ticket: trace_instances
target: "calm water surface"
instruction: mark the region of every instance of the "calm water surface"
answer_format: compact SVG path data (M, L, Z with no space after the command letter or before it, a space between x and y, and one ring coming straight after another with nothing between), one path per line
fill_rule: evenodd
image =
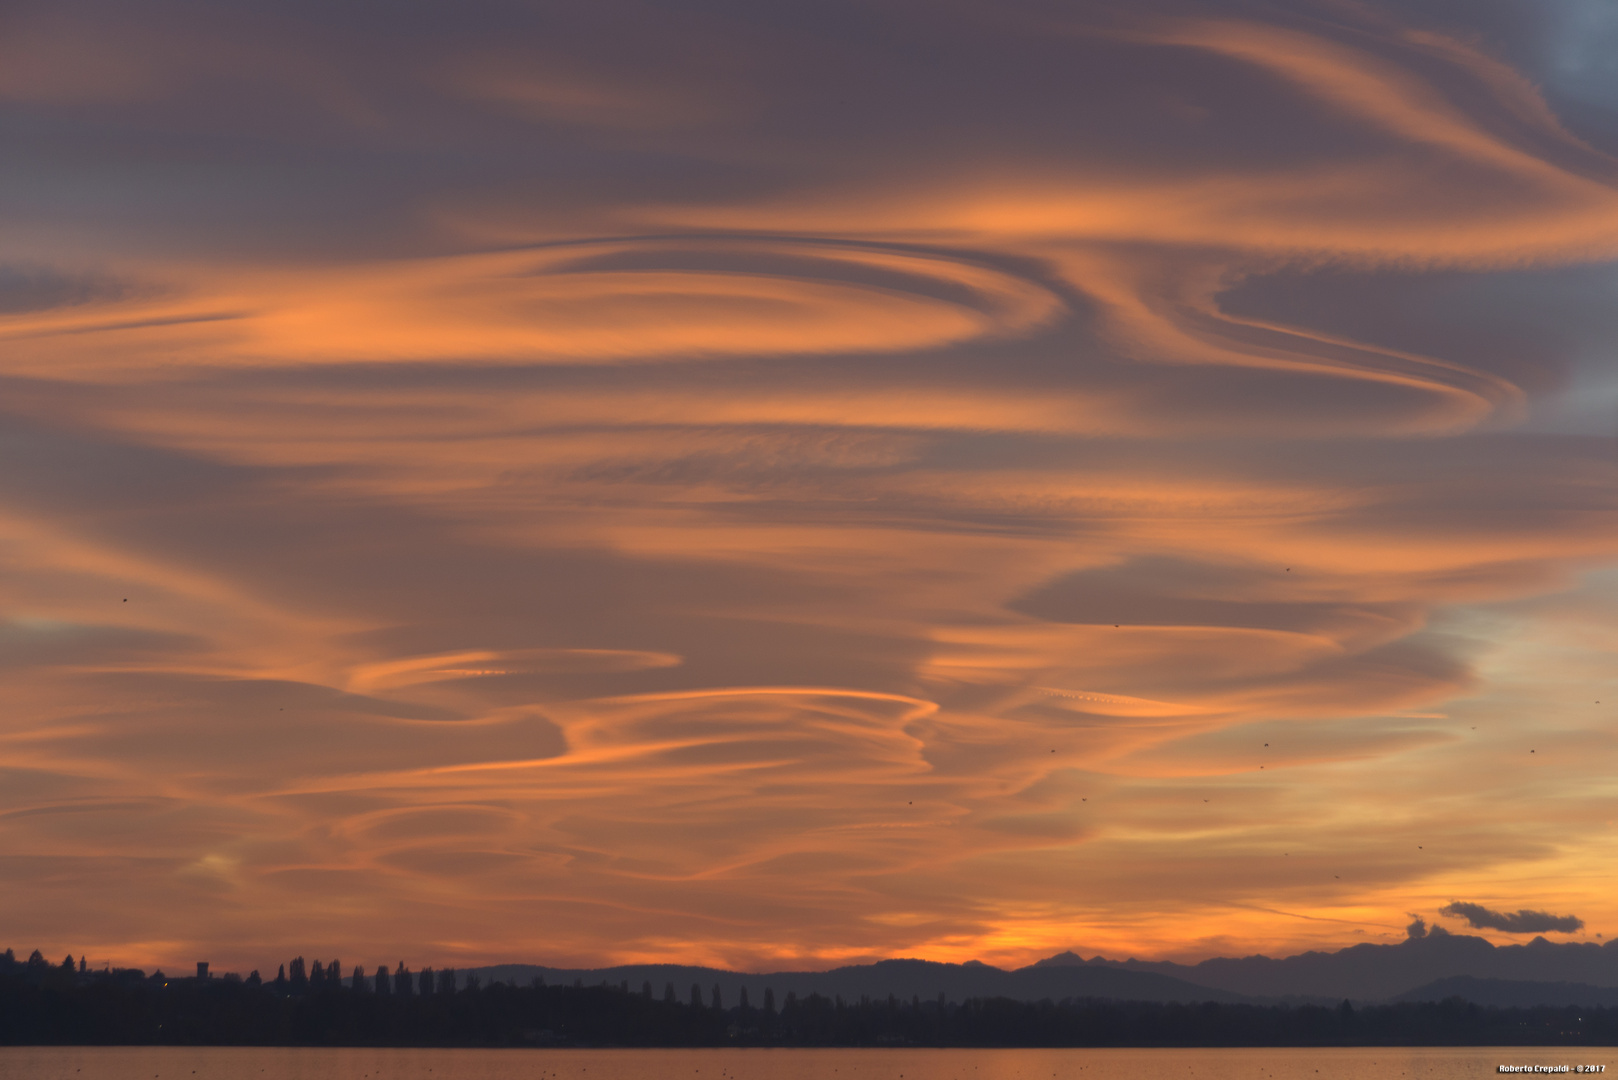
M1615 1065L1618 1055L1612 1048L1508 1048L968 1050L731 1049L709 1050L473 1050L250 1048L85 1048L27 1047L0 1049L0 1080L405 1080L1089 1080L1107 1077L1159 1077L1175 1080L1461 1080L1495 1076L1497 1065Z

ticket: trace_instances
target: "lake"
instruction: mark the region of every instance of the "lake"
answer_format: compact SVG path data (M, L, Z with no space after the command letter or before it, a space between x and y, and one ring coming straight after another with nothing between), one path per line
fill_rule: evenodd
M1611 1048L1040 1049L770 1049L604 1050L544 1049L485 1050L332 1048L4 1047L0 1049L0 1080L549 1080L1098 1080L1113 1077L1161 1077L1173 1080L1455 1080L1495 1076L1499 1065L1607 1066L1618 1056Z

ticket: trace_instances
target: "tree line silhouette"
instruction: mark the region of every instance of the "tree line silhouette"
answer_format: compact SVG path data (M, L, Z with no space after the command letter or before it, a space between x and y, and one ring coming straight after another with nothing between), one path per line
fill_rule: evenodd
M93 971L70 955L55 965L36 952L20 963L10 949L0 956L0 1044L412 1046L1070 1046L1618 1045L1618 1008L1488 1008L1460 1000L1371 1006L1172 1004L1085 999L1031 1002L1003 999L844 999L788 994L778 1006L772 989L754 1006L744 989L732 1005L723 1001L720 988L692 985L684 995L670 982L658 995L649 981L635 991L626 983L516 986L457 976L453 969L355 968L346 979L339 961L281 964L274 979L207 976L176 978L129 968Z

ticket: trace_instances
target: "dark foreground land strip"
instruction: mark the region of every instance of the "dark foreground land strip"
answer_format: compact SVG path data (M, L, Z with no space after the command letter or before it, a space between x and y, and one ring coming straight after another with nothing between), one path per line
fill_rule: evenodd
M225 980L147 978L133 972L42 978L0 978L0 1044L12 1045L563 1046L709 1047L714 1046L1188 1047L1249 1046L1618 1046L1618 1008L1493 1008L1457 1000L1353 1007L1172 1004L1086 1000L1027 1002L998 999L964 1001L788 999L780 1009L678 1002L669 987L662 998L608 986L489 986L426 994L378 994L336 985L298 991Z

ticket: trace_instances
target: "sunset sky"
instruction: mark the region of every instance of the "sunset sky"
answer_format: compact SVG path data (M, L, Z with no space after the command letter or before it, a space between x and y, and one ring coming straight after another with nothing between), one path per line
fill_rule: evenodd
M1453 902L1578 917L1574 942L1618 933L1618 14L1612 0L387 0L22 0L0 10L0 947L87 955L92 965L265 967L298 953L367 964L692 962L752 970L820 968L896 955L1017 966L1059 951L1183 960L1400 941L1412 916L1503 943L1530 939L1438 913Z

